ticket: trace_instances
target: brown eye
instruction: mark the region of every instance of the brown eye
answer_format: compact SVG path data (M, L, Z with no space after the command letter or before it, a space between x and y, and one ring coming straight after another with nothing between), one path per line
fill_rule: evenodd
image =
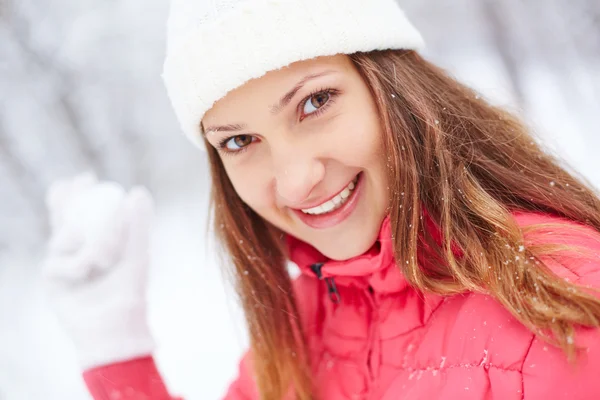
M325 92L321 93L319 93L312 96L311 99L311 103L315 108L319 108L323 106L328 100L329 98L329 94Z
M303 109L303 113L306 115L312 114L317 110L322 107L328 102L330 98L330 94L327 92L320 92L311 96L306 102Z
M236 136L231 138L226 142L225 146L228 150L235 151L245 147L252 143L252 136L248 135L238 135Z

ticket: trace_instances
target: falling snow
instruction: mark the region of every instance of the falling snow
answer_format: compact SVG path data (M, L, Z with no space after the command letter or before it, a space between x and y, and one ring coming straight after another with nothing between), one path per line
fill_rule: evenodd
M568 336L567 339L567 343L569 344L573 344L574 342L574 340L572 336Z
M195 181L191 186L187 172L196 168L197 154L164 132L177 131L169 108L156 79L162 47L160 39L167 1L152 2L141 15L138 9L146 3L136 0L125 2L94 2L89 0L41 2L34 7L25 6L34 2L7 0L7 14L3 21L11 33L28 32L22 43L34 44L25 58L42 56L50 67L37 74L39 68L9 59L3 65L7 70L4 81L12 97L7 104L26 110L38 100L54 109L52 94L64 95L64 77L68 81L69 97L78 93L85 99L73 109L85 129L76 132L64 123L64 114L47 112L32 120L25 111L21 116L7 108L5 133L14 150L24 150L15 157L27 173L24 179L4 179L1 184L24 206L10 208L10 195L3 198L4 211L11 217L16 209L19 213L16 218L6 218L3 231L10 244L27 240L45 221L32 204L49 180L78 169L79 148L66 138L73 137L90 141L94 150L107 149L98 153L106 174L125 181L130 170L157 182L156 190L173 198L194 199L188 204L172 204L172 208L159 210L158 234L162 239L153 260L152 283L155 290L150 297L151 318L157 326L156 337L162 348L160 365L175 390L186 398L218 398L234 372L238 358L246 346L237 322L242 320L241 313L232 315L222 285L217 260L200 245L205 239L197 228L202 215L197 209L197 199L203 199L209 188ZM0 304L5 304L0 319L15 322L5 333L19 338L0 347L4 370L0 397L10 399L85 399L77 364L69 352L70 346L48 313L33 275L40 254L31 252L31 261L5 260L0 271L4 285ZM523 94L531 116L539 121L546 138L559 144L561 154L569 158L597 184L595 149L598 142L595 131L595 108L588 118L580 111L587 102L570 84L570 96L540 96L554 85L561 83L560 79L540 80L549 74L535 74L541 67L528 63L532 79L526 79ZM457 63L459 73L492 90L483 94L493 96L495 88L504 86L504 66L496 64L497 56L492 51L473 59L468 45L461 41L450 61ZM51 141L67 150L63 157L54 149L46 152L54 156L36 158L36 146ZM109 110L102 98L109 103L137 105L104 118L100 110ZM25 25L19 28L10 18L12 7L19 12ZM61 42L59 32L70 34L75 29L77 39ZM136 158L128 152L147 148L153 151ZM98 119L111 132L104 136L96 127ZM210 316L215 329L207 330L202 316ZM122 141L121 131L142 132ZM566 70L580 72L587 66L570 64ZM185 185L176 186L172 178L178 175L184 177ZM38 141L17 133L25 131L23 123ZM161 163L137 164L142 158L154 162L156 153ZM94 62L100 54L112 64ZM185 326L185 332L176 332L168 326ZM18 192L31 190L35 194L25 198ZM99 83L86 93L87 81ZM107 395L116 400L125 393L115 392ZM82 45L79 52L70 52L74 43ZM197 376L211 376L201 386ZM41 87L44 96L30 96ZM110 87L116 88L120 98L111 95ZM14 39L3 35L3 46ZM569 82L576 82L577 74L569 74ZM23 184L12 191L13 180ZM61 58L66 54L66 67L62 69ZM170 174L164 174L162 165L168 165ZM160 183L166 175L169 182L163 187ZM136 51L126 51L126 45L133 45ZM43 244L37 241L33 249L41 249ZM86 115L86 104L95 111ZM39 126L30 126L30 121L39 121ZM85 14L77 24L78 12ZM56 85L52 78L61 75ZM569 104L564 98L577 99ZM8 226L14 219L15 230ZM171 155L166 164L163 157Z

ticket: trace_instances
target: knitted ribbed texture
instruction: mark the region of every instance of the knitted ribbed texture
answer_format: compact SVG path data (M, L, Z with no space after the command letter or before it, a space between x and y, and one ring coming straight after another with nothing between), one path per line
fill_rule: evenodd
M218 100L234 89L253 79L297 61L324 56L382 49L420 49L424 44L421 35L408 20L395 0L172 0L170 17L168 23L167 53L164 65L163 76L167 91L183 131L193 142L203 148L199 125L205 113Z

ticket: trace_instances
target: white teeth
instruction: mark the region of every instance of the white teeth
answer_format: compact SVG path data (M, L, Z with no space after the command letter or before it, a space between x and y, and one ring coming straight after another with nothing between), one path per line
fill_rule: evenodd
M335 205L332 200L328 201L321 206L324 210L326 212L332 211L335 206Z
M358 175L347 187L343 189L340 193L330 200L325 202L319 206L308 209L302 209L301 211L306 214L317 215L327 213L332 211L338 208L345 203L354 189L358 179Z
M349 188L345 188L340 194L343 199L346 199L349 195L350 194L350 190Z

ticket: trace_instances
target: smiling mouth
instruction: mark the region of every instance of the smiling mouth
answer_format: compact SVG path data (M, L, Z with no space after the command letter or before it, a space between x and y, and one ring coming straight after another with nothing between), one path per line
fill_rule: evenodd
M336 195L329 200L315 207L307 209L301 209L300 211L305 214L314 215L323 215L332 212L336 210L342 206L347 202L355 188L356 184L358 180L358 174L349 184Z
M324 229L331 228L339 224L351 216L356 208L362 194L364 184L364 180L361 172L343 189L332 198L318 206L307 209L292 209L298 218L306 225L314 229Z

